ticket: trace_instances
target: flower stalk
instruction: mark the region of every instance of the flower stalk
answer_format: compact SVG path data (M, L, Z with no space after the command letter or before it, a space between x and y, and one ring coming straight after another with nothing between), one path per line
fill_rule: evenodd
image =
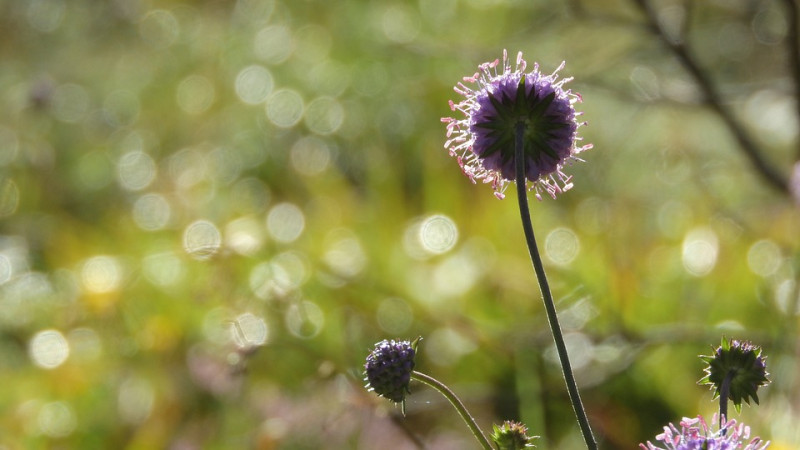
M726 375L722 382L720 387L719 402L719 412L720 428L728 418L728 399L730 395L730 389L731 383L735 374L735 370L730 370Z
M485 450L493 450L491 443L479 427L474 419L456 394L445 385L434 378L418 371L411 371L411 378L424 384L436 390L444 396L454 407L462 419L467 425L477 440Z
M552 335L554 340L571 403L579 424L587 448L591 450L597 450L597 445L581 400L577 384L575 380L556 310L539 251L536 242L529 211L526 184L524 149L524 138L526 130L525 122L518 122L516 126L515 149L516 184L522 224L529 252L537 278Z

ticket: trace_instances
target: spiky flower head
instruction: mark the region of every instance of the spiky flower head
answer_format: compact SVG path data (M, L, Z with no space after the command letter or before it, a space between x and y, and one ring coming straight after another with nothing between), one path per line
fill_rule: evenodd
M492 442L496 445L498 450L520 450L535 447L532 441L539 436L527 436L527 427L521 423L513 421L506 421L501 425L493 425L493 432L491 436Z
M719 397L726 388L728 398L732 400L737 412L741 411L742 400L749 404L751 398L757 405L759 401L757 391L759 387L769 384L765 361L766 357L761 355L761 348L747 341L733 340L727 340L723 338L720 346L716 348L713 355L699 357L708 364L705 370L706 374L698 383L702 385L709 385L714 392L714 398Z
M478 181L491 184L497 197L502 199L508 184L515 180L515 140L517 124L525 124L524 144L526 187L534 192L539 200L544 191L553 198L572 187L571 177L563 173L564 166L579 159L578 154L591 148L591 145L578 145L577 129L586 123L576 120L580 113L575 111L574 104L582 100L579 95L563 86L573 78L558 79L558 72L565 66L564 62L548 76L541 72L537 63L530 72L526 72L527 64L519 51L513 72L505 49L502 62L498 60L481 64L475 74L458 83L453 90L464 97L458 104L450 100L450 109L464 114L461 118L441 118L447 125L447 139L445 146L457 160L464 173L474 184Z
M657 447L649 441L645 444L639 444L640 448L644 450L764 450L770 445L769 441L764 442L758 436L748 441L750 437L750 427L743 424L739 424L733 419L723 423L718 430L713 431L701 415L696 418L684 418L680 423L680 430L671 423L664 427L664 432L656 436L656 441L661 441L665 447ZM716 416L712 419L712 423L717 423Z
M365 379L368 383L366 387L377 394L397 403L402 403L409 392L409 384L412 372L415 366L415 359L419 338L413 341L406 341L384 340L375 344L375 348L367 357L365 365Z

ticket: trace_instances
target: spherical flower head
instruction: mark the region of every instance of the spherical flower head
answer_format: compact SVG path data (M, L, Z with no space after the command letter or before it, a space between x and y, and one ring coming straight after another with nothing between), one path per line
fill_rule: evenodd
M524 125L523 149L524 153L524 170L528 189L533 191L539 200L544 191L553 198L572 187L571 177L563 173L564 166L578 160L578 154L591 148L591 145L578 145L577 129L586 123L576 120L580 113L575 111L574 104L580 101L582 97L563 86L572 78L559 79L557 74L564 66L563 62L550 76L540 72L538 64L534 64L533 70L526 72L527 64L519 52L513 72L505 50L502 63L498 60L480 65L478 72L458 83L453 90L465 98L458 103L450 101L451 110L463 113L463 118L441 118L447 125L447 140L445 145L451 156L456 157L464 173L475 184L478 180L491 184L498 198L502 198L509 183L515 180L515 141L517 125Z
M656 446L649 441L645 444L640 444L641 450L765 450L770 445L769 441L764 442L758 436L748 441L750 437L750 427L737 423L735 419L723 423L717 431L713 431L701 416L696 418L684 418L680 423L680 430L671 423L664 427L664 432L656 436L656 441L662 442L663 447ZM712 419L712 423L717 423L716 416Z
M365 379L368 383L367 388L384 397L396 403L402 403L409 392L409 384L412 372L415 366L415 361L417 340L413 341L406 341L384 340L375 344L374 350L368 355L365 365Z
M493 425L493 432L491 436L492 442L496 445L498 450L520 450L535 447L532 441L539 436L533 436L529 437L527 434L527 427L521 423L513 421L506 421L501 425Z
M702 385L710 385L714 392L714 399L722 393L724 381L728 378L728 397L733 403L737 411L741 411L742 400L749 404L751 398L757 405L759 401L757 391L759 387L769 384L765 361L766 357L761 355L761 348L747 341L729 340L723 338L720 346L716 348L713 355L699 357L709 365L704 369L706 374L698 383Z

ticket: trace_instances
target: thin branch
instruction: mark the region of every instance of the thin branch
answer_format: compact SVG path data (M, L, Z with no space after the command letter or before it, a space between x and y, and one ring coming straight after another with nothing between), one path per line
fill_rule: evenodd
M788 19L788 42L787 44L789 69L793 79L795 91L795 103L797 110L797 118L800 122L800 26L798 23L798 5L796 0L783 0L787 11L786 16ZM800 146L798 146L797 160L800 160Z
M679 39L683 42L688 42L690 31L691 26L691 22L692 8L695 2L691 0L684 0L683 5L684 12L685 12L682 23L680 25L679 34Z
M773 167L765 158L762 151L742 125L728 108L724 106L720 95L715 85L709 76L699 65L687 47L681 42L673 42L656 18L656 13L646 0L633 0L645 15L650 29L676 57L695 81L704 96L705 103L712 108L722 120L734 136L740 147L758 173L767 184L785 194L789 194L788 181L784 175Z
M391 414L390 417L392 421L406 436L416 447L417 449L424 450L427 448L425 444L422 440L407 423L404 416L397 414Z
M598 25L622 26L626 27L641 28L641 24L632 19L619 15L601 13L594 11L590 11L586 8L581 0L569 0L565 2L568 13L576 19Z

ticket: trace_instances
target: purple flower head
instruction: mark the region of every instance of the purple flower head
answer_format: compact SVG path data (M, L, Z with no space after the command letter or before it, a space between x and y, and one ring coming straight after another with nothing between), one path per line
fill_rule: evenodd
M769 441L764 442L760 438L756 437L748 441L750 434L750 427L737 423L735 419L723 423L717 431L712 431L701 415L696 418L684 418L680 423L680 430L671 423L664 427L664 432L656 436L656 441L661 441L665 447L657 447L649 441L645 444L640 444L641 450L764 450L770 445ZM717 423L716 414L711 423Z
M465 175L475 182L491 183L497 197L502 199L508 184L515 180L515 137L517 124L525 124L524 139L525 173L529 190L534 191L537 198L541 199L541 192L546 192L553 198L572 187L571 177L562 172L563 166L579 159L578 154L591 148L590 144L578 146L577 129L586 123L576 120L580 113L575 111L574 104L581 101L581 96L563 87L572 78L558 79L557 73L565 66L563 62L550 76L540 72L537 63L530 72L525 72L527 64L519 52L514 72L504 49L502 65L499 60L482 64L473 76L463 78L471 87L459 82L453 90L465 98L459 103L450 101L451 110L463 112L464 118L441 118L447 125L447 139L445 146L457 160Z
M368 355L365 365L365 379L368 383L367 388L384 397L396 403L402 403L409 392L409 384L412 372L415 366L416 346L418 339L412 342L406 341L383 340L377 343L373 351Z

